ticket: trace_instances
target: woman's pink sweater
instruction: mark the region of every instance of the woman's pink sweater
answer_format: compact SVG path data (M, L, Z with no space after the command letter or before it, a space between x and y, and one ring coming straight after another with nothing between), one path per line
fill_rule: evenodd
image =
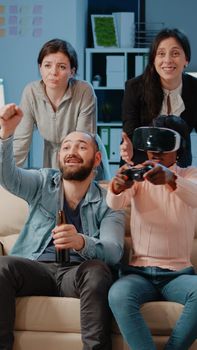
M191 265L190 257L192 248L195 229L195 224L197 212L197 168L192 167L184 168L180 168L175 165L169 169L176 173L177 177L176 183L178 187L173 192L168 185L154 185L146 180L142 182L135 182L131 188L117 195L108 190L107 198L107 202L109 206L115 209L119 209L131 204L131 218L130 222L133 251L132 258L130 264L136 266L156 266L173 270L177 270L182 269Z

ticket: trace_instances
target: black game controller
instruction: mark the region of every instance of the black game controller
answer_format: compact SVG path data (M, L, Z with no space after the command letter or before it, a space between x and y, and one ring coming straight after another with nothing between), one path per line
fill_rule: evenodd
M153 167L150 165L146 165L148 166L140 167L142 168L131 167L123 171L121 174L123 174L127 176L129 181L130 180L133 181L133 180L138 181L144 181L143 175L148 171L152 169Z

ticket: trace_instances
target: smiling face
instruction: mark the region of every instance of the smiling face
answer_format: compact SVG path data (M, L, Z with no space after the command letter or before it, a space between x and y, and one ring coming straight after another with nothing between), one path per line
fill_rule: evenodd
M161 41L157 49L154 61L154 65L156 70L160 77L161 83L163 87L170 90L174 89L179 86L182 80L182 73L186 64L188 64L188 60L186 58L184 50L175 38L171 37Z
M161 164L167 167L169 167L173 165L176 161L177 157L177 151L169 152L163 153L165 152L153 152L149 151L147 152L148 158L149 160L156 161Z
M59 166L65 180L75 180L80 181L84 180L92 173L93 169L99 165L101 160L101 155L96 146L92 137L86 133L80 132L73 132L66 136L66 137L63 141L60 149L59 156Z
M47 89L55 89L66 90L68 83L69 79L74 76L75 70L75 68L71 69L71 66L69 58L65 54L61 52L56 52L58 53L53 53L45 56L40 66L40 73L44 83L45 83Z

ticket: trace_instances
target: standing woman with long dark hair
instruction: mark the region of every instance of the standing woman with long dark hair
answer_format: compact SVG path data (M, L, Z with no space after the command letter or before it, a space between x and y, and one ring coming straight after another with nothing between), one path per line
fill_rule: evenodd
M121 147L121 155L123 160L129 160L125 155L126 146L132 138L132 135L135 128L142 126L154 125L154 119L164 115L174 115L179 116L185 120L188 125L190 134L194 128L197 132L197 79L189 75L184 73L184 69L188 66L191 58L191 50L189 41L185 34L177 29L171 29L165 28L159 32L153 41L150 48L148 64L142 75L127 81L123 100L122 111L123 131L127 134L128 139L124 133L123 140ZM178 161L180 166L186 166L191 165L192 160L190 135L189 135L186 141L186 153L181 155ZM134 150L134 154L132 160L135 163L141 163L147 158L144 152Z

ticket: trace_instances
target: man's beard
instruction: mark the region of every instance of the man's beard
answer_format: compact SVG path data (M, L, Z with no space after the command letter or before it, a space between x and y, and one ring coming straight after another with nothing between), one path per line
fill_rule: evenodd
M71 180L82 181L86 179L91 173L93 169L94 165L94 159L91 159L87 165L83 165L78 169L71 169L73 168L66 165L63 165L59 163L59 168L62 174L63 179L67 180Z

